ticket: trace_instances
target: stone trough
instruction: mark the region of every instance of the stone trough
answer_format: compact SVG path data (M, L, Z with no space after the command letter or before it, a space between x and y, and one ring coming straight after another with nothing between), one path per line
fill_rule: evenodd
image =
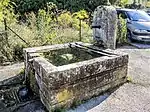
M78 42L79 43L71 43L58 45L46 46L31 48L24 49L25 57L26 76L33 91L40 95L40 98L42 102L46 107L49 111L57 108L64 107L68 108L69 107L76 102L86 100L98 95L108 90L126 82L127 71L128 65L128 55L114 50L102 50L89 44L82 43Z

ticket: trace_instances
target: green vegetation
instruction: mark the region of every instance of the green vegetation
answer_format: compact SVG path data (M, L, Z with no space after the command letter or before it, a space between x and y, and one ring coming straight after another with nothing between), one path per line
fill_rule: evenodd
M119 6L120 5L122 7L124 7L128 2L128 0L120 0Z
M24 12L29 12L33 11L36 12L40 9L44 9L45 8L47 3L52 2L58 6L58 9L71 11L72 12L77 12L84 9L85 10L91 13L95 10L96 7L100 5L108 3L107 2L107 0L10 0L14 2L15 2L16 6L15 7L16 12L20 12L22 14L26 13ZM122 5L128 2L128 0L109 0L111 3L112 4Z
M20 75L25 74L25 68L22 68L19 73Z
M51 2L52 2L57 5L59 9L67 10L72 12L76 12L81 10L84 9L91 12L92 11L99 5L102 4L104 4L106 0L13 0L16 4L17 5L16 10L20 12L21 13L33 11L35 11L35 12L39 10L40 9L44 9L44 8L46 5L46 3Z
M15 17L13 16L15 16L13 12L15 11L13 11L13 7L14 6L10 5L14 3L9 1L11 0L2 0L0 3L0 25L2 20L3 22L3 19L7 18L8 21L11 21L15 19Z
M10 44L9 46L9 44L6 30L6 27L3 26L5 25L6 25L6 18L7 20L7 24L9 24L13 22L14 20L15 22L15 16L13 12L13 8L12 5L11 5L9 0L2 0L0 3L0 29L2 29L2 27L4 27L5 31L6 32L1 32L1 30L0 31L0 49L1 47L0 52L0 63L1 63L7 60L10 60L11 56L12 56L10 52L12 51L9 49Z
M133 82L132 78L128 76L127 78L127 82Z
M55 108L54 110L51 111L54 112L66 112L66 109L63 107L59 108Z
M118 26L117 39L117 43L122 44L127 42L127 31L126 24L126 20L124 19L120 16L119 15Z
M80 19L81 16L82 20L82 25L81 23L82 31L82 40L85 42L90 42L92 37L91 35L92 33L90 27L86 18L88 18L88 14L86 10L82 10L78 12L72 13L68 11L63 11L60 15L56 15L54 11L54 10L58 10L56 5L52 3L48 3L46 9L41 9L36 13L32 12L25 15L26 20L25 22L21 21L17 22L15 20L16 17L14 15L14 21L7 25L12 29L19 35L31 46L38 46L45 45L58 44L76 41L80 41L79 40ZM9 30L7 28L7 38L5 34L6 33L1 34L0 37L3 38L0 42L1 48L2 48L0 52L1 56L0 55L1 63L7 61L19 61L23 60L23 53L22 49L25 47L30 47L25 43L15 34ZM4 25L2 26L1 24L0 28L1 26L4 30ZM1 23L3 23L3 20L1 20Z
M0 65L4 62L8 62L21 61L23 60L23 53L22 49L25 47L29 47L55 44L59 44L64 43L78 41L80 40L84 42L92 42L92 31L90 26L91 24L92 13L97 6L101 4L105 4L107 0L98 0L100 1L94 0L2 0L0 3L0 48L1 46L0 53ZM118 2L115 2L118 0L111 0L109 1L113 4L118 3ZM127 0L123 0L119 3L124 3L126 2L121 2ZM121 36L121 40L123 38L124 34L122 35Z
M78 100L74 100L71 106L72 109L78 108L76 107L82 104L86 102L83 100L84 101Z

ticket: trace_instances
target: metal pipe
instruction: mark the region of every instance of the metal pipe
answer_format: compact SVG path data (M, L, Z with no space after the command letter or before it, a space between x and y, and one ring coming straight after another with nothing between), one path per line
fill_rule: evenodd
M83 40L82 39L82 21L83 20L79 19L80 23L79 22L80 26L79 24L80 27L79 32L79 41Z
M9 27L7 25L7 28L11 31L17 36L25 43L26 43L27 46L30 47L30 44L28 43L20 36L14 31Z

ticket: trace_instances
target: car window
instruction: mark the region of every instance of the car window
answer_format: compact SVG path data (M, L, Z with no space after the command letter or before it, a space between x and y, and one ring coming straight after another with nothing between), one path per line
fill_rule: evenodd
M128 11L127 13L131 20L134 21L150 21L150 17L146 12L142 11Z

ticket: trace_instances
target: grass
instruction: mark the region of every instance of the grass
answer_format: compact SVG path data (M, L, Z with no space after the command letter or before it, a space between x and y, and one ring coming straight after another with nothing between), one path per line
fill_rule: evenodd
M43 40L44 41L48 40L49 42L45 43L48 44L58 44L70 42L79 41L79 31L73 28L63 28L65 29L60 28L56 28L55 31L55 35L53 36L49 39L45 36L50 36L49 32L47 31L43 31L42 33L46 34L42 37L40 36L36 30L36 29L31 28L24 25L25 24L20 25L18 24L14 24L16 25L12 25L11 28L26 41L32 46L40 46L44 44L41 40L42 40L43 37ZM82 40L80 41L87 42L91 42L92 40L92 30L90 29L82 29ZM16 35L11 32L9 34L9 42L11 45L11 46L15 44L25 44L24 42L19 39Z
M25 24L27 23L14 23L16 24L11 24L9 27L15 32L30 45L30 47L40 46L46 45L59 44L71 42L74 42L79 41L79 31L76 29L70 27L62 28L58 26L54 27L56 28L47 27L43 27L43 29L38 30L36 26L33 25L29 26ZM9 30L8 33L8 40L9 46L6 50L6 48L1 48L3 49L10 54L9 56L5 56L0 50L0 53L1 57L5 59L4 61L22 61L23 59L23 54L22 49L25 47L29 47L20 39L14 33ZM92 40L92 30L89 28L86 29L82 28L82 36L81 41L84 42L90 43ZM0 26L1 27L5 28L2 26ZM5 44L4 42L3 44ZM1 62L2 64L2 61Z

